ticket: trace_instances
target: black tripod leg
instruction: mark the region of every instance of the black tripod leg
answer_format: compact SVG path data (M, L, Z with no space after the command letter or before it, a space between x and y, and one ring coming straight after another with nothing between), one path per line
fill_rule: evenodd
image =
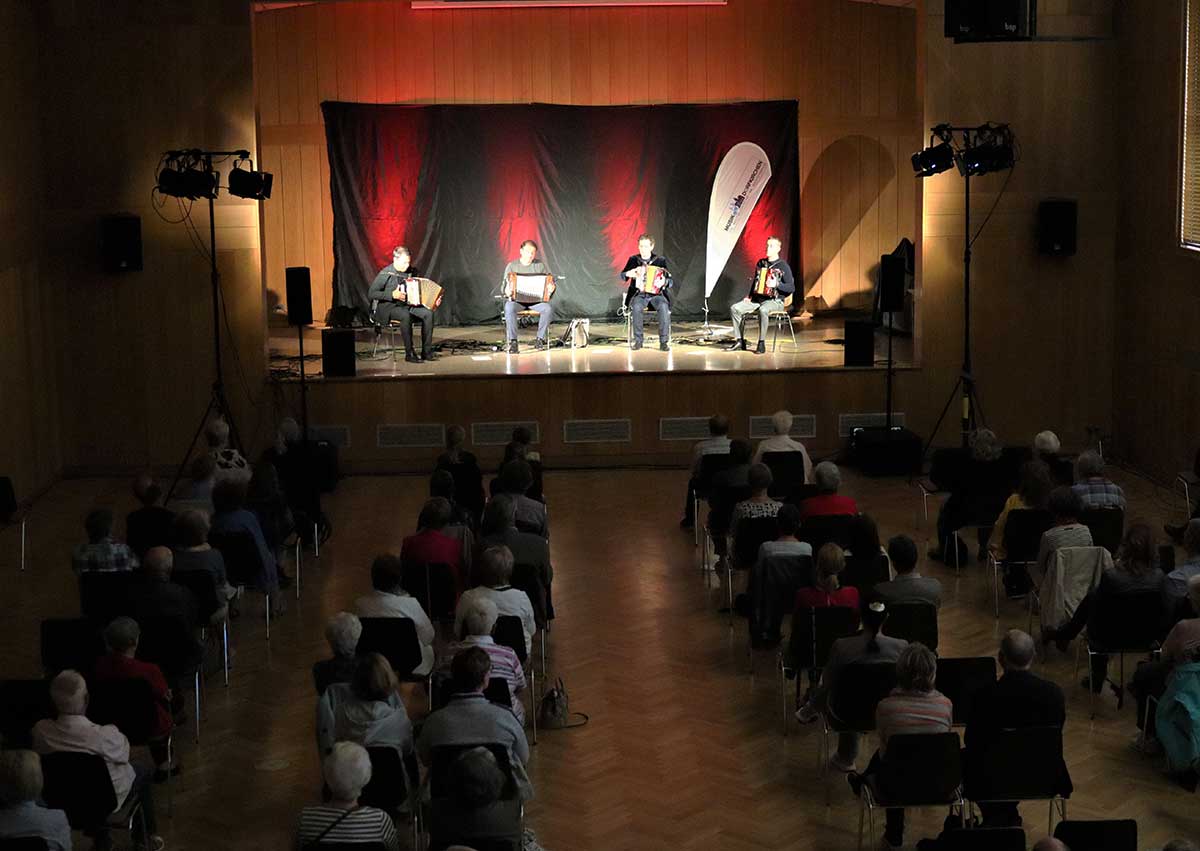
M959 391L963 380L960 375L953 387L941 412L932 430L928 441L925 446L922 454L922 458L927 456L931 448L942 423L955 399L959 397Z
M244 447L242 443L222 384L215 384L213 388L213 398L218 412L229 426L231 444L244 455Z
M174 478L165 498L164 503L168 502L173 494L186 469L188 462L212 413L217 404L216 393L211 393L208 404L191 441L183 456Z

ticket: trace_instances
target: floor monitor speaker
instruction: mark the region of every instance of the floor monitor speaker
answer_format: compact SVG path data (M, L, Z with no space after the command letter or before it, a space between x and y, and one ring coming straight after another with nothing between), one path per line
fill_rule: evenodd
M323 328L322 333L322 361L323 373L326 378L335 377L352 377L356 376L355 333L352 329Z

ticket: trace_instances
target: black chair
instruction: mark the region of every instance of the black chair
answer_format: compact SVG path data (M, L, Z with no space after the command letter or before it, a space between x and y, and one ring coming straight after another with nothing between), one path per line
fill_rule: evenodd
M457 598L457 589L453 573L449 565L442 563L428 563L406 562L403 567L402 587L419 602L432 622L437 623L452 622Z
M1085 646L1090 670L1092 658L1097 655L1119 656L1119 677L1117 692L1118 709L1122 708L1126 681L1124 662L1126 654L1159 654L1165 614L1163 597L1158 588L1126 594L1101 594L1097 591L1092 591L1092 603L1083 641L1076 644L1075 675L1078 675L1080 645ZM1095 717L1097 691L1093 684L1091 691L1091 717Z
M822 715L822 733L818 750L819 768L824 778L828 776L829 750L829 736L833 733L852 732L866 734L875 730L875 713L879 702L891 693L896 684L896 664L892 662L858 662L843 667L829 696L827 709ZM828 786L826 782L826 794L828 798Z
M859 848L862 849L863 821L861 812L865 809L870 827L870 835L875 836L874 812L876 808L943 806L958 806L960 814L966 815L962 794L962 771L960 743L956 733L944 733L895 735L889 738L886 752L880 762L878 773L867 776L860 795Z
M936 688L952 702L954 726L963 726L967 723L969 712L975 696L980 690L995 683L996 679L996 660L992 657L965 657L961 658L941 658L937 659Z
M94 723L114 725L124 734L132 747L148 747L161 741L166 747L168 765L173 763L173 736L169 732L164 741L155 737L154 732L158 722L159 700L154 694L149 683L142 679L105 680L94 683L89 694L88 715ZM168 813L173 809L171 773L167 772Z
M1063 820L1055 827L1054 836L1070 848L1088 849L1086 851L1138 851L1138 833L1136 820L1130 819L1114 820Z
M221 552L226 568L227 581L239 591L239 599L247 588L263 593L264 599L266 640L270 641L271 609L271 589L265 587L263 581L266 570L254 536L247 532L235 532L231 533L210 533L209 544Z
M53 618L42 621L40 626L41 660L46 676L51 677L63 670L70 669L76 670L86 678L90 677L96 661L106 650L99 630L94 622L87 618Z
M409 681L426 681L427 677L414 676L413 672L423 661L421 644L417 634L414 620L402 617L364 617L359 620L363 626L357 649L358 653L378 652L386 658L399 678Z
M1006 554L1004 560L997 560L989 553L988 559L992 566L995 616L999 618L999 594L1001 569L1020 567L1024 569L1037 561L1042 535L1053 526L1053 518L1048 511L1041 509L1016 509L1009 512L1004 529L1003 544Z
M935 653L939 642L938 609L932 603L921 601L902 601L887 604L887 635L911 642L919 642Z
M791 712L788 702L786 683L789 674L797 678L797 694L799 693L801 672L825 667L834 642L840 638L852 635L857 631L858 618L854 610L847 607L834 606L818 608L801 607L794 610L788 644L778 657L783 715L783 734L788 736L788 722Z
M41 760L44 782L42 797L47 807L64 811L72 828L90 833L115 829L132 832L135 821L139 821L142 835L146 835L145 815L142 809L140 796L131 791L119 810L111 778L103 756L80 752L56 752L42 755Z
M977 803L1018 803L1024 801L1047 801L1049 809L1047 831L1052 828L1054 815L1057 809L1061 819L1066 819L1066 800L1072 789L1063 756L1062 731L1056 725L1001 730L980 754L968 753L968 770L965 789L966 798Z
M387 845L380 843L334 842L320 841L306 845L304 849L313 848L321 849L319 851L388 851Z
M795 595L799 589L813 584L814 570L812 556L775 554L766 556L755 563L749 578L747 591L750 607L748 623L752 648L759 646L774 646L780 640L780 630L784 617L795 610ZM751 657L751 673L753 673L754 653Z
M1080 513L1079 521L1089 529L1092 535L1094 545L1103 547L1115 556L1123 537L1125 513L1123 509L1116 507L1086 509Z
M197 614L205 637L215 614L225 605L220 596L215 576L207 570L186 570L172 572L171 581L189 590L196 599L198 607ZM224 685L229 685L228 616L220 621Z
M764 452L760 460L772 471L772 483L769 490L769 496L785 502L791 501L795 494L806 486L805 475L804 454L798 451Z
M525 642L524 627L520 617L515 615L501 615L497 620L493 630L493 638L496 643L512 649L528 675L530 682L530 707L527 714L532 722L533 743L537 743L537 729L536 722L537 708L536 676L533 664L528 664L528 653ZM507 690L506 684L506 704L511 700L511 695Z
M965 830L952 830L944 832L939 839L938 851L1027 851L1025 831L1019 827L1006 827L1004 828L977 828Z
M890 579L890 567L887 555L881 552L861 555L848 555L845 560L845 567L838 577L840 586L853 587L859 590L861 597L866 598L875 586Z
M849 545L850 534L852 525L855 519L853 515L820 515L803 520L798 537L811 545L815 558L825 543L833 542L844 548Z
M699 509L700 503L708 500L711 494L712 482L715 475L732 465L732 457L727 452L715 454L701 455L699 469L694 481L695 486L693 494L693 507L695 523L695 545L699 546L701 542L700 534Z
M722 556L726 554L728 533L730 529L733 511L737 503L749 499L751 492L748 485L728 485L724 486L715 486L711 489L708 501L709 511L705 528L715 553ZM707 546L704 551L704 558L707 559ZM707 568L706 561L702 566Z
M139 621L141 633L137 651L138 658L157 665L174 689L191 678L194 695L194 740L199 743L201 714L203 646L197 642L192 631L187 624L176 618L162 617L144 618Z
M56 711L49 694L48 680L6 680L0 682L0 745L5 749L28 749L32 747L31 733L33 726L40 720L55 717Z
M550 623L554 618L551 588L544 583L537 566L517 563L514 567L510 585L514 588L525 592L533 610L540 644L541 670L543 681L546 676L546 648L547 634L550 629Z
M17 500L11 477L5 476L0 476L0 531L18 525L20 529L20 570L24 571L26 567L27 522L30 512L30 505L22 506Z
M776 517L754 517L739 520L733 541L731 564L735 569L749 569L755 565L761 543L774 540L778 537L778 522Z
M359 800L360 805L375 807L395 816L403 804L408 803L413 813L417 811L419 775L415 756L404 757L393 747L366 747L372 768L371 779L362 791ZM418 821L414 816L412 820L414 849L419 847ZM328 847L322 844L321 849Z
M46 840L40 837L22 837L20 838L0 838L0 851L49 851L50 846Z
M101 629L116 617L129 614L129 589L136 575L133 571L87 571L80 574L78 578L81 614L93 620Z
M523 807L519 796L508 749L502 745L491 743L444 745L433 748L429 770L430 802L430 843L432 848L443 848L455 844L463 844L476 849L489 848L508 848L519 851L523 832ZM453 794L453 773L455 761L465 752L479 746L485 747L493 754L500 769L507 779L499 799L488 808L488 822L500 821L508 825L508 829L479 831L469 815L455 805Z

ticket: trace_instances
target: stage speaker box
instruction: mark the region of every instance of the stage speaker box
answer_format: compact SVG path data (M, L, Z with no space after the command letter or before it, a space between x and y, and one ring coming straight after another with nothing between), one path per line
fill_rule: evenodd
M1076 253L1077 243L1077 201L1068 199L1049 199L1039 202L1037 226L1039 251L1044 254L1055 256L1072 256Z
M343 329L323 328L322 333L322 361L323 373L326 378L335 377L352 377L356 376L355 333L352 329Z
M308 325L312 323L311 288L310 267L287 267L285 271L286 295L288 321L289 325Z
M905 258L891 254L887 254L880 257L879 282L880 280L879 307L880 312L899 312L905 310L905 292L907 279Z
M117 214L102 217L100 225L102 270L107 273L117 273L143 270L143 260L140 216L130 214Z
M874 366L874 323L869 320L846 320L844 332L844 366Z
M892 427L856 428L850 438L850 449L853 460L866 475L910 475L920 472L922 459L922 441L913 431L903 427Z
M945 37L954 39L955 43L990 41L1014 41L1031 39L1036 33L1036 0L945 0Z

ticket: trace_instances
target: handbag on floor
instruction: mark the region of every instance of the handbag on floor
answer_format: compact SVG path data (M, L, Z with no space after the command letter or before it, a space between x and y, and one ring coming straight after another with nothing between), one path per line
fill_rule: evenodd
M569 708L569 698L562 679L557 677L555 686L543 694L538 711L538 726L544 729L563 729L582 726L589 722L589 718L586 714L579 712L571 712ZM572 718L582 719L573 721Z

